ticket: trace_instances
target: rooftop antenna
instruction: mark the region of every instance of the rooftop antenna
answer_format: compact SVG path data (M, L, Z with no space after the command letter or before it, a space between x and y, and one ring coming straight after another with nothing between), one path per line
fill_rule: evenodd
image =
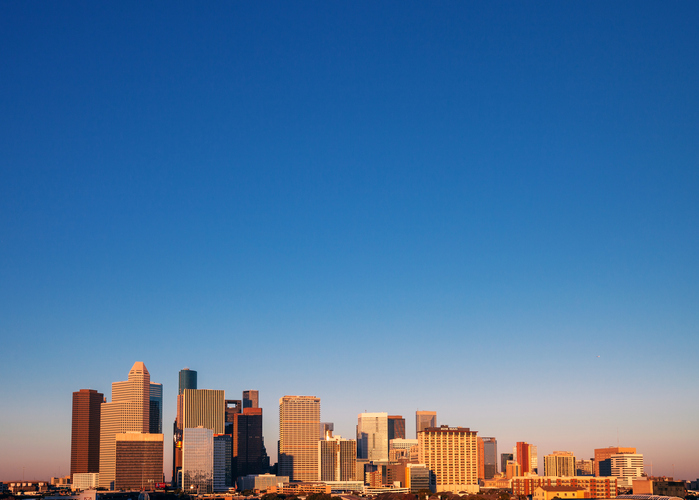
M617 447L619 447L619 430L617 426Z

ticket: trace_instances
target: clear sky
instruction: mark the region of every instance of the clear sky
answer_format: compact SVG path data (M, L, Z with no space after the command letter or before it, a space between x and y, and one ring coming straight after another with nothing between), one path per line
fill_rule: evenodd
M335 422L336 433L352 438L358 412L402 414L413 438L415 409L438 411L438 423L468 427L498 439L498 452L508 452L519 439L537 445L540 456L561 449L589 459L597 446L636 446L656 474L699 478L699 307L699 4L695 2L224 2L5 2L0 3L0 466L0 480L44 478L70 472L71 392L94 387L111 399L111 381L125 380L134 361L144 361L154 381L164 383L165 431L173 425L178 370L186 366L199 371L199 388L224 389L230 399L247 389L260 389L267 449L276 461L279 398L287 394L320 396L323 420ZM166 433L165 469L170 474L171 440Z

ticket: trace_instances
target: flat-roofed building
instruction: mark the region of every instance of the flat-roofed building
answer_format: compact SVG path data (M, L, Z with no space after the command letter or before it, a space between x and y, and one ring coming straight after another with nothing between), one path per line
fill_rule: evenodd
M278 467L280 475L289 476L292 481L316 481L318 477L318 449L320 418L320 398L313 396L285 396L280 399L280 422Z
M544 472L546 476L553 476L557 477L568 476L576 476L575 459L573 453L565 451L554 451L552 454L544 456Z
M618 487L631 488L633 479L642 477L644 473L643 455L635 453L622 453L610 456L611 466L611 475L618 478Z
M495 437L483 437L483 464L484 479L492 479L497 473L497 441Z
M73 393L72 402L71 464L71 477L77 473L98 473L100 456L100 428L101 406L104 401L104 395L92 389L82 389Z
M162 434L162 414L163 404L162 400L163 394L163 384L151 382L150 384L149 419L149 433Z
M408 463L406 466L406 471L405 475L406 483L405 487L409 489L411 493L417 493L420 491L434 491L435 483L434 478L434 474L429 470L425 464L416 464Z
M75 473L73 477L71 485L71 489L74 491L81 491L93 489L97 488L99 484L99 473Z
M468 428L456 427L445 426L427 428L418 433L419 451L419 463L424 463L435 476L435 492L449 491L454 492L465 491L471 493L478 492L478 471L477 432Z
M260 474L258 475L249 475L238 477L237 481L238 489L242 491L248 490L253 491L262 491L269 490L269 488L278 486L289 482L289 476L278 476L270 474Z
M152 489L155 483L163 482L163 434L128 432L115 435L116 455L114 489Z
M180 425L182 429L202 427L212 430L216 434L225 434L225 394L223 390L198 389L184 389L181 398L181 415L182 421Z
M617 454L625 454L627 453L636 454L636 448L630 447L607 447L607 448L594 449L594 458L595 476L611 476L611 456Z
M227 491L233 484L234 475L232 461L232 436L225 434L214 434L214 479L213 488L215 492Z
M388 423L388 438L389 442L393 439L404 439L406 436L405 424L405 420L402 416L398 415L389 415L387 423Z
M389 456L388 449L388 414L384 412L378 412L376 413L362 413L358 415L357 434L357 458L373 461L388 461Z
M416 411L416 438L418 433L425 429L429 427L436 427L437 425L436 417L437 415L435 411Z
M321 481L356 481L356 458L357 454L356 449L356 441L341 438L341 436L332 436L318 442L319 462L319 477Z
M207 494L213 492L214 469L214 434L212 430L204 427L184 428L183 432L182 453L183 458L182 471L182 490L187 494Z

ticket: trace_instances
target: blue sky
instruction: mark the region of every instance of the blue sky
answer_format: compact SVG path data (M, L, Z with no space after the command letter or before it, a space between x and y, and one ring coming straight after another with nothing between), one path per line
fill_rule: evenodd
M540 455L561 449L589 459L595 447L636 446L656 473L699 478L699 440L696 363L698 332L699 122L698 7L692 3L346 3L192 4L154 3L0 4L0 336L3 340L0 480L56 475L69 473L71 392L91 386L111 397L111 382L125 379L134 361L143 361L165 392L165 430L174 418L178 369L198 369L200 388L225 389L232 399L246 389L260 389L267 448L274 455L278 430L277 400L288 393L320 396L323 420L335 422L336 432L351 437L358 413L366 410L405 415L410 437L416 409L437 410L439 423L470 427L498 439L500 453L522 439L538 446Z

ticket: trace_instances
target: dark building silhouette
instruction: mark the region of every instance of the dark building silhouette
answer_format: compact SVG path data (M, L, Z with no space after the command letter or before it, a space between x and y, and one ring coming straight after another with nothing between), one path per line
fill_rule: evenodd
M513 461L514 459L514 454L510 453L501 453L500 458L501 456L501 472L506 472L507 469L507 465L508 461Z
M105 401L103 394L91 389L82 389L73 393L72 406L71 467L70 471L71 479L74 473L99 473L101 404Z
M397 439L395 438L405 439L406 436L405 431L405 420L402 416L398 415L390 416L389 414L388 419L388 440Z
M149 433L162 434L162 384L150 382L149 421Z

